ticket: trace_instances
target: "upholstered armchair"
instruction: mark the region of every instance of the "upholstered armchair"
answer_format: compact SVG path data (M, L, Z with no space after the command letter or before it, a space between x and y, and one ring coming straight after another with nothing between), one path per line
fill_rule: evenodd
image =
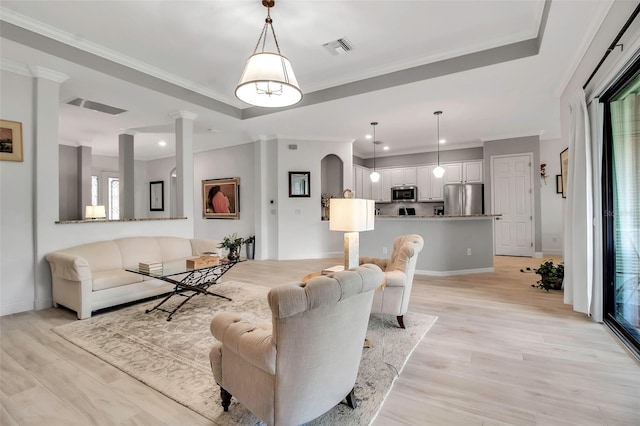
M228 411L232 396L259 418L270 425L299 425L316 418L344 400L354 409L356 405L353 390L361 359L363 342L366 334L374 291L383 281L383 272L376 265L364 265L328 276L315 277L303 284L289 284L270 289L268 301L272 314L272 322L253 324L243 319L239 314L223 312L215 315L211 323L211 333L218 340L209 354L214 378L221 391L222 406Z
M384 259L365 257L360 257L360 264L376 264L383 270L386 283L383 291L376 291L371 312L392 315L396 315L400 328L405 328L404 321L404 316L407 312L418 254L422 250L424 243L423 239L420 235L413 234L397 237L394 241L393 250L390 259Z

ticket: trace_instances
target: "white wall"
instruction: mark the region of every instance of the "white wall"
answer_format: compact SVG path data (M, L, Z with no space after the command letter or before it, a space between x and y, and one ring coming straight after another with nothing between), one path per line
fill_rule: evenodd
M2 113L2 119L21 122L23 137L23 162L0 161L0 246L0 314L2 315L34 309L34 248L33 215L34 205L32 196L34 183L33 176L34 153L33 146L33 97L32 78L0 70L0 109Z
M278 193L278 250L277 259L303 259L341 256L343 252L343 233L329 231L329 221L321 221L321 161L327 154L334 154L343 161L343 189L349 187L352 180L352 145L348 143L290 140L279 140L277 144L278 160L278 188L284 189ZM310 198L288 198L288 171L310 171ZM295 151L288 148L289 144L294 144L298 147Z
M176 160L174 156L146 162L146 175L141 183L136 179L137 185L145 188L146 194L144 194L144 202L145 217L154 218L166 218L170 217L171 183L170 173L176 168ZM156 181L164 181L164 211L150 211L150 206L149 191L150 183ZM198 199L198 192L196 192L195 199ZM198 212L197 210L193 214L197 217Z
M556 193L556 175L560 175L560 152L566 148L560 139L546 140L540 142L540 164L546 164L546 175L547 173L546 185L540 179L540 191L542 242L542 251L544 255L555 254L562 254L564 221L563 218L563 201L562 194Z
M193 207L194 215L194 233L197 238L205 238L221 240L225 236L235 232L240 237L245 238L255 233L255 185L254 144L250 143L237 146L197 153L194 157L194 203ZM240 220L224 219L206 219L202 217L203 204L202 193L202 180L225 178L240 177Z

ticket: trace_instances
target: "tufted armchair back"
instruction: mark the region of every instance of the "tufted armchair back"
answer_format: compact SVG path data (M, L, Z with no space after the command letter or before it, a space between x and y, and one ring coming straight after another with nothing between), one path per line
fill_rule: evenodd
M403 316L407 313L418 255L424 246L424 240L420 235L411 234L397 237L394 241L392 253L390 259L384 259L365 257L360 257L360 263L370 263L375 264L384 270L386 284L383 292L376 292L371 313L396 315L400 327L405 328Z
M363 265L350 270L313 278L305 283L278 286L269 291L268 301L272 314L271 324L250 324L237 314L221 313L214 317L211 324L212 335L218 340L210 354L214 378L221 388L222 406L232 396L258 417L270 425L297 425L308 422L326 412L347 397L351 397L362 355L362 347L366 334L374 290L383 282L383 272L374 265Z

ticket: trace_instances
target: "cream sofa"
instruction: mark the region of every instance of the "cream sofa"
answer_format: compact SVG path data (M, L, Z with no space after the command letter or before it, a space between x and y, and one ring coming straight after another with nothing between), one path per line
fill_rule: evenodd
M170 292L174 288L173 284L127 271L124 268L136 267L139 262L165 262L189 258L207 252L218 252L218 241L214 240L191 239L176 237L131 237L120 239L96 242L73 247L50 253L46 257L51 269L52 279L53 303L55 307L61 305L76 311L78 319L90 318L93 311Z

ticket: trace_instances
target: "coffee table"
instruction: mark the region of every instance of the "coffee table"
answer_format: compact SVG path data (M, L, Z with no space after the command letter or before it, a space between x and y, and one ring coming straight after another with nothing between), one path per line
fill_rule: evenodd
M230 261L226 259L221 259L219 264L215 265L198 268L187 268L185 260L165 262L161 271L144 271L137 268L126 268L127 271L154 278L174 284L174 290L152 308L145 310L145 314L153 311L158 310L169 314L166 320L170 321L175 313L187 302L193 297L199 294L203 294L222 298L231 301L229 297L208 291L208 288L216 283L220 277L235 265L244 260ZM184 300L171 310L163 309L162 305L174 296L179 296L184 297Z

